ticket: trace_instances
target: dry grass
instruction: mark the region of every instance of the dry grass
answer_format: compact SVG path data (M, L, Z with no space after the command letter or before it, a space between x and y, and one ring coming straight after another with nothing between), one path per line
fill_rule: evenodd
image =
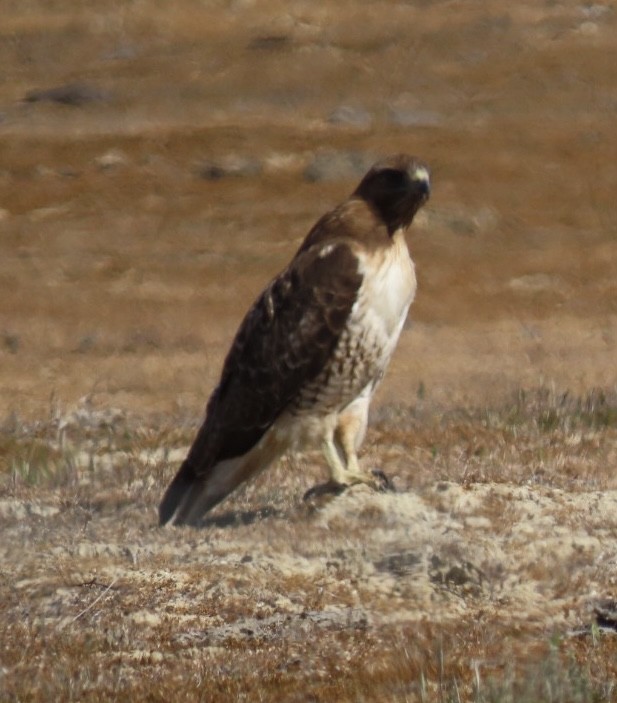
M582 399L542 390L517 394L512 402L489 409L462 408L445 412L383 407L368 440L372 460L396 446L399 494L379 496L359 487L317 508L304 508L299 496L321 473L311 462L283 463L220 506L202 529L156 530L155 508L172 469L162 447L179 458L194 429L179 417L139 418L85 404L69 412L55 407L48 420L29 424L15 422L2 433L4 486L0 498L4 563L11 564L2 581L2 688L4 700L201 700L586 701L615 700L617 638L595 623L592 608L601 596L613 596L617 565L614 516L607 518L617 502L613 473L599 470L590 491L591 466L601 468L617 436L615 396L595 391ZM579 451L579 433L594 433L582 454L587 480L560 473L561 456ZM472 437L477 437L483 452L464 450ZM533 457L540 452L546 472L539 476ZM468 468L473 456L476 479Z

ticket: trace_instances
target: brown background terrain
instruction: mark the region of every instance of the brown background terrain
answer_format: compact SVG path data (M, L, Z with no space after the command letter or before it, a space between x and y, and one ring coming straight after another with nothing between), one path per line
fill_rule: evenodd
M617 538L617 11L613 2L339 2L101 2L86 8L82 2L4 1L0 37L0 445L2 539L0 697L10 700L431 700L614 700ZM202 530L157 530L155 506L196 428L232 336L248 305L272 275L283 267L316 218L347 195L374 157L397 151L416 153L433 167L433 196L408 235L420 288L391 368L375 402L364 460L391 473L400 492L386 495L355 488L323 506L303 506L301 494L324 476L318 457L286 460L221 506Z

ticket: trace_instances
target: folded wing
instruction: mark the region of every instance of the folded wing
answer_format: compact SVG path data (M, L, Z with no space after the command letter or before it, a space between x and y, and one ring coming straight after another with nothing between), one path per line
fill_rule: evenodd
M159 509L160 523L195 523L212 507L248 478L259 471L267 457L254 452L250 462L242 462L257 446L268 430L304 387L318 376L332 354L349 317L362 281L356 256L345 241L319 243L298 253L287 268L265 289L244 318L225 361L221 378L207 405L205 420L186 458L164 496Z

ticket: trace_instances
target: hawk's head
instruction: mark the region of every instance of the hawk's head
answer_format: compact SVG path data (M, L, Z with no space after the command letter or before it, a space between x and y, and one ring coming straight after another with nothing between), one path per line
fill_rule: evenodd
M408 227L417 211L428 199L430 192L430 172L427 166L415 157L404 154L397 154L383 159L374 164L364 177L353 194L363 199L374 209L383 220L391 234L398 229Z

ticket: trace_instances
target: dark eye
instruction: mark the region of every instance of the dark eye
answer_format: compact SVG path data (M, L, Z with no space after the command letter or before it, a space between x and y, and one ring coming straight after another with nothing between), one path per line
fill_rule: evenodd
M384 180L385 185L389 188L397 189L405 187L407 180L407 175L403 171L394 169L387 169L382 172L382 176Z

